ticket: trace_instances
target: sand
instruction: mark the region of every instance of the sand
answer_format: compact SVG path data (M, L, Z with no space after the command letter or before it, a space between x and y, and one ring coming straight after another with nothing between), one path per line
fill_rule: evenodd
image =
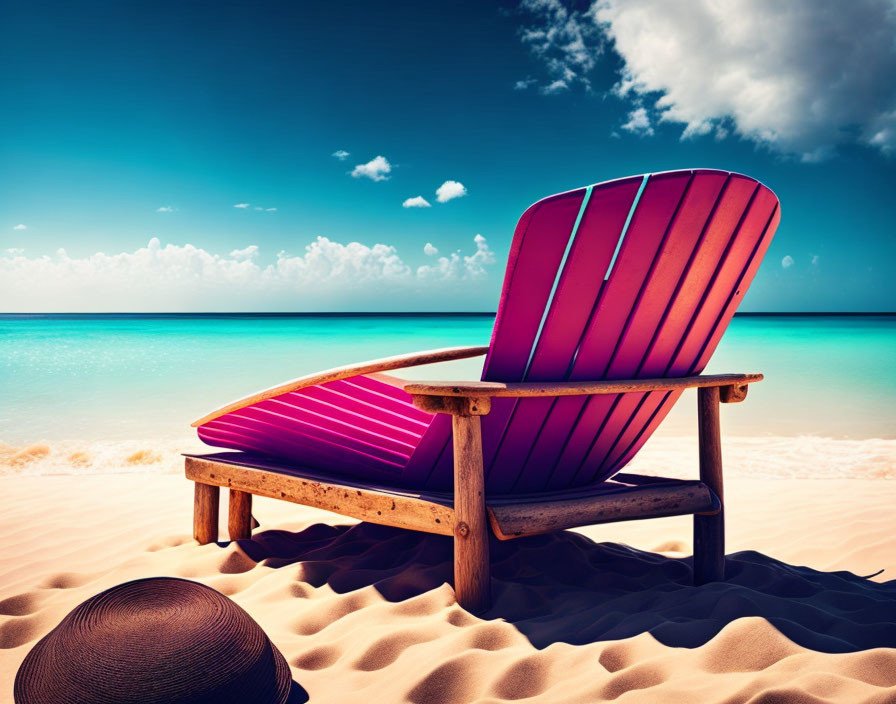
M131 579L165 574L205 582L234 599L259 622L289 661L294 677L316 702L626 702L896 703L896 580L896 500L896 482L883 479L733 479L727 484L729 580L699 588L690 587L690 520L675 518L601 526L493 546L495 607L481 619L458 608L450 586L450 540L357 523L329 513L269 500L256 500L255 513L261 523L252 540L199 546L190 539L192 486L179 475L0 476L0 701L11 701L13 675L29 648L77 604L101 590Z

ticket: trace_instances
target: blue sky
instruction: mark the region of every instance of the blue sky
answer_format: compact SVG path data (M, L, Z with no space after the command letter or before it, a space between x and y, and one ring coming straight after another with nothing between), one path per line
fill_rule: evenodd
M896 258L896 12L890 0L860 0L848 14L837 2L734 0L723 17L709 0L559 3L555 0L528 0L523 3L148 2L4 3L0 16L0 250L0 308L8 310L494 310L514 223L528 204L551 193L631 174L697 166L745 172L769 185L782 200L784 219L744 305L743 310L895 310L896 294L891 264ZM456 196L439 203L436 190L451 180L443 193ZM420 196L430 207L402 207Z

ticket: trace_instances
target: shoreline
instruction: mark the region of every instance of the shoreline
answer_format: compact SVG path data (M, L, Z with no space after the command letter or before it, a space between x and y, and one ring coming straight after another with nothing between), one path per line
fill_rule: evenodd
M724 434L722 443L725 478L875 479L886 480L896 479L896 438L834 438L816 435L768 435L764 436ZM54 444L43 442L21 445L0 444L0 478L7 476L82 476L112 474L141 474L162 475L182 473L183 453L210 453L216 450L193 438L181 439L112 440L88 442L60 441ZM624 470L645 474L657 474L678 478L696 477L698 464L696 435L667 435L660 432L650 439Z

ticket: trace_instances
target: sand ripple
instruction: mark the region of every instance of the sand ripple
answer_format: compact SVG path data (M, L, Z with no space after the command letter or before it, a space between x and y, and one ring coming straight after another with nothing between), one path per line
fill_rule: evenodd
M168 575L193 578L227 593L254 616L286 656L295 677L315 702L536 702L807 703L879 704L896 701L896 581L864 579L842 569L827 571L799 565L804 559L814 565L894 566L891 513L896 487L889 482L868 482L853 489L847 483L785 481L732 484L729 508L733 545L773 546L780 560L754 549L730 553L727 582L692 588L687 522L675 519L601 528L643 547L663 548L653 552L570 532L493 545L495 607L480 619L459 609L450 586L452 549L448 539L364 524L345 524L335 515L259 500L256 512L262 525L252 539L199 547L188 538L191 487L179 477L12 477L0 486L0 505L9 527L0 551L0 689L9 692L13 675L28 649L80 601L112 585L137 577ZM783 508L804 504L798 520L775 523ZM826 540L827 530L840 536L840 541Z

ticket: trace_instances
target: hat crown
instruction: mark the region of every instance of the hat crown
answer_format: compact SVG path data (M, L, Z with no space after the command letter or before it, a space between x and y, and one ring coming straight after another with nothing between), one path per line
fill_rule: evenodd
M73 610L27 656L16 677L15 696L17 704L30 704L68 701L91 702L142 702L149 704L168 702L284 702L291 682L288 666L257 623L239 606L215 590L195 582L173 578L154 578L125 583L88 599Z

